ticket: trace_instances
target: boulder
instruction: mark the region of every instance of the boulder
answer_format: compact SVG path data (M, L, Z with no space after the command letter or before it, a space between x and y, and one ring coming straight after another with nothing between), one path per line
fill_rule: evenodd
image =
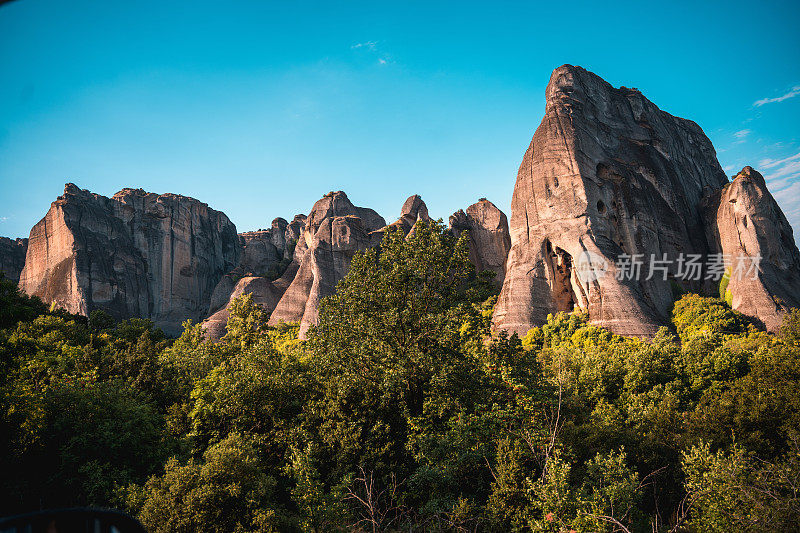
M177 334L186 319L201 320L207 312L213 291L222 276L238 263L241 249L235 227L224 214L195 199L173 194L160 195L137 189L124 189L110 198L82 190L73 184L66 184L63 196L54 201L45 216L31 231L25 265L20 277L20 286L28 294L38 296L73 313L87 315L95 309L102 309L118 319L134 317L149 318L167 333Z

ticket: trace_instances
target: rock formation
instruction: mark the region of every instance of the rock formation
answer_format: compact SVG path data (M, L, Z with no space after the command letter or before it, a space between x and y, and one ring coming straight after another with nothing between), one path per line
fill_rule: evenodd
M207 337L217 340L225 334L230 301L242 294L252 294L255 302L271 313L270 323L274 325L280 322L301 322L301 337L305 336L308 328L318 322L318 312L321 299L334 293L336 285L349 271L350 262L355 253L379 244L386 229L397 229L408 235L419 220L430 221L426 204L417 194L409 197L402 206L400 217L387 227L383 218L373 210L354 206L343 191L329 193L315 204L309 216L298 215L288 224L282 219L274 219L272 229L242 234L244 251L242 262L246 262L256 238L273 242L277 230L283 229L287 252L292 259L279 279L272 281L252 275L253 270L238 266L231 274L224 276L215 290L210 309L211 316L204 322Z
M469 231L470 261L474 264L477 272L489 270L495 273L494 281L498 286L502 286L505 276L505 264L511 245L507 216L491 202L482 197L478 202L468 207L466 211L460 210L453 214L449 220L450 227L453 232L459 234L464 231Z
M228 292L226 301L202 323L206 331L206 338L213 340L219 340L226 334L231 302L236 298L245 294L252 294L253 302L270 312L275 308L286 289L264 277L247 276L238 280Z
M630 254L677 258L679 254L706 253L709 248L699 205L705 192L721 189L728 181L718 162L712 144L697 124L661 111L636 89L614 88L599 77L579 67L565 65L554 70L546 91L546 114L536 132L520 166L512 200L511 243L506 275L494 316L494 326L523 334L532 326L543 323L549 313L580 308L588 312L591 321L621 334L649 337L666 321L673 299L671 283L657 275L647 281L647 271L638 279L627 279L614 262ZM673 263L668 277L678 277Z
M25 258L28 245L28 239L21 238L13 239L5 237L0 237L0 272L8 279L18 282L20 275L25 263Z
M301 235L305 227L307 218L306 215L298 214L294 218L287 226L285 234L285 239L288 244L285 249L284 258L291 260L293 259L295 247L299 241Z
M217 340L225 335L229 314L229 306L233 299L244 294L252 294L254 303L258 304L268 312L272 312L297 272L297 267L291 264L297 242L306 220L305 215L300 214L295 216L291 224L282 218L277 218L273 221L270 229L243 233L239 235L243 250L241 261L231 272L223 276L214 290L209 308L209 316L203 323L208 339Z
M565 65L554 70L546 91L546 113L521 161L514 190L511 221L486 198L449 217L453 234L469 233L470 259L479 271L492 270L501 289L493 320L494 327L523 334L556 311L583 310L592 322L620 334L649 338L668 321L676 289L716 295L720 280L709 275L708 259L714 255L729 259L725 294L734 308L760 320L774 332L788 308L800 306L800 256L790 226L758 172L746 166L730 184L717 161L713 146L698 125L660 110L636 89L616 88L583 68ZM117 318L147 317L169 333L177 333L183 320L204 318L210 338L224 335L231 299L248 293L271 314L270 323L301 322L301 338L318 320L319 303L347 273L354 253L378 245L386 231L393 229L410 236L419 222L430 220L426 204L415 194L404 202L400 217L389 226L374 210L354 206L343 192L330 192L315 204L309 216L273 219L270 228L239 234L225 215L192 198L125 188L110 199L69 185L27 239L0 239L0 272L18 281L22 290L80 315L102 308ZM699 256L706 267L687 278L684 257ZM761 259L752 271L752 257Z
M329 193L316 203L308 217L296 248L294 258L286 273L278 282L284 282L289 275L293 279L270 316L270 324L274 325L283 322L301 322L300 336L304 337L309 327L317 323L320 299L333 294L336 285L348 272L351 260L355 253L375 244L375 239L369 234L386 226L384 219L373 210L354 206L343 191Z
M206 314L213 290L222 276L238 263L241 249L235 227L225 215L192 198L171 194L158 195L138 189L124 189L111 198L91 193L68 183L63 195L53 202L47 214L31 231L25 265L20 277L20 285L23 290L74 313L88 315L93 309L103 309L116 318L142 317L151 319L168 333L177 333L186 318L199 320Z
M773 333L779 329L783 315L789 308L800 307L800 255L794 241L792 229L777 203L767 189L765 181L761 174L748 166L738 173L734 180L705 201L708 235L714 252L723 254L729 262L729 279L724 297L729 300L733 308L747 315L758 318Z
M431 220L425 203L419 195L411 195L404 203L401 209L401 213L400 217L386 228L383 228L381 231L389 228L402 230L406 235L410 233L418 220L427 221Z

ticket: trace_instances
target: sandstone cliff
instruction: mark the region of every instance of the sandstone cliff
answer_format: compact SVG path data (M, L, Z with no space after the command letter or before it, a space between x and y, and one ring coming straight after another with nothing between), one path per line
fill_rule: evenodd
M333 294L336 285L348 272L351 260L355 253L377 244L371 233L386 226L384 219L373 210L354 206L343 191L329 193L316 203L310 212L296 248L293 261L282 278L277 281L286 283L291 276L291 282L272 313L269 323L273 325L282 322L301 322L300 336L304 337L309 327L317 323L320 299Z
M657 277L653 279L617 279L619 273L614 264L625 253L676 257L681 253L705 253L709 250L700 205L704 192L718 190L728 181L717 161L713 146L696 123L664 113L635 89L614 88L599 77L579 67L564 65L553 72L546 91L546 113L520 165L512 200L511 245L504 282L494 316L494 326L524 334L531 326L543 323L549 313L580 308L588 312L591 321L621 334L649 337L666 321L673 298L670 282ZM589 258L583 273L579 273L574 262L579 258ZM596 276L603 262L609 266L605 276ZM686 289L702 290L698 285Z
M244 294L252 294L254 303L258 304L268 312L272 312L297 272L292 260L298 239L305 224L306 216L299 213L290 224L283 218L274 219L270 229L243 233L239 234L243 250L240 263L220 280L214 290L209 308L209 316L203 323L208 339L217 340L225 335L229 313L229 306L233 299Z
M491 202L483 198L476 203L469 206L466 211L460 210L450 216L449 224L452 231L457 234L468 230L469 240L470 260L475 266L477 272L489 270L495 273L494 281L498 286L502 286L505 276L505 264L511 245L507 216Z
M25 263L25 258L27 251L28 243L28 239L12 239L5 237L0 237L0 272L8 279L18 282Z
M20 287L29 294L36 295L71 312L87 315L94 309L103 309L117 318L142 317L151 319L168 333L178 333L184 319L200 320L207 312L212 292L221 277L238 263L241 248L235 227L225 215L192 198L171 194L158 195L138 189L124 189L111 198L91 193L68 183L63 195L53 202L47 214L31 231L25 265L20 278Z
M783 314L791 307L800 307L800 255L794 241L792 229L777 203L767 189L765 181L761 174L748 166L738 173L733 181L707 199L705 203L708 235L714 252L724 254L729 261L728 272L730 278L724 295L734 309L758 319L772 332L779 330Z
M219 340L226 334L231 302L240 295L251 294L253 298L253 302L270 312L275 308L286 288L275 283L264 277L247 276L238 280L227 293L227 298L222 307L217 308L202 324L206 331L206 338L213 340Z

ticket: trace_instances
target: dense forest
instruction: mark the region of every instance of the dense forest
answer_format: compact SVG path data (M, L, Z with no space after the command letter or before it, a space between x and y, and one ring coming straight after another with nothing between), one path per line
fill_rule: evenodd
M389 231L380 247L358 254L336 293L323 302L319 324L305 341L297 340L298 325L266 326L268 316L245 295L234 302L226 336L218 344L205 340L201 325L186 322L181 337L169 340L146 319L115 320L98 310L88 318L70 315L21 294L13 282L0 281L0 516L43 508L89 505L125 509L152 531L417 531L668 532L793 531L800 521L800 311L788 314L779 335L768 334L717 297L677 293L671 321L651 342L617 336L592 325L579 313L555 315L522 338L489 331L496 290L486 273L474 273L465 238L454 239L440 223L419 224L409 237Z

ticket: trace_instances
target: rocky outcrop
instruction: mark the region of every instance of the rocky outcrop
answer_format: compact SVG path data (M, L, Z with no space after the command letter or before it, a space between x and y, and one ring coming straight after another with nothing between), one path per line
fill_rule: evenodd
M579 67L564 65L553 72L546 90L546 113L520 165L512 201L511 244L505 278L493 319L495 327L524 334L532 326L543 323L549 313L581 308L593 322L620 334L650 337L667 320L673 300L671 282L658 276L647 280L648 272L628 280L616 261L632 254L677 257L682 253L705 253L709 250L700 205L705 192L718 190L728 182L718 162L712 144L697 124L661 111L636 89L614 88L599 77ZM671 265L668 278L677 278L676 265Z
M13 239L5 237L0 237L0 272L6 278L18 283L20 275L25 263L25 258L28 245L28 239L21 238Z
M369 234L386 226L384 219L373 210L354 206L343 191L329 193L315 204L307 219L296 248L294 258L286 273L278 282L286 282L289 275L293 279L270 316L270 324L274 325L283 322L300 322L300 337L304 337L309 327L317 323L320 299L334 293L336 285L349 271L350 262L355 253L374 245L377 241Z
M284 233L267 230L239 233L239 239L243 249L241 259L237 269L243 274L252 274L263 276L271 269L278 265L283 258L283 253L285 249Z
M505 264L511 245L507 216L491 202L482 197L478 202L468 207L466 211L460 210L450 216L449 224L452 231L458 235L465 231L469 234L469 257L477 272L490 271L495 273L494 281L498 286L502 286L505 276Z
M273 221L270 229L243 233L239 235L243 250L241 262L229 273L222 278L214 290L209 309L209 316L203 323L207 338L217 340L225 335L231 301L244 294L252 294L254 303L258 304L268 312L272 312L293 279L298 269L292 260L297 242L306 220L305 215L298 214L290 224L284 218L277 218Z
M285 234L285 239L287 243L284 254L284 258L291 260L294 258L294 251L296 246L305 227L307 218L306 215L298 214L294 218L287 226Z
M411 195L404 203L401 209L401 215L397 220L382 230L390 229L397 229L403 231L405 235L410 233L417 221L431 221L427 207L425 203L419 195Z
M235 227L225 215L192 198L171 194L160 195L137 189L124 189L111 198L91 193L68 183L63 195L53 202L47 214L31 231L25 265L20 277L20 285L23 290L74 313L88 315L93 309L102 309L119 319L133 317L149 318L168 333L177 333L185 319L201 320L207 312L212 293L220 278L238 264L241 248Z
M787 221L758 172L747 166L730 184L719 164L712 144L697 124L662 111L635 89L616 88L583 68L566 65L554 70L546 91L546 112L522 160L513 193L511 220L485 198L449 218L453 234L469 233L470 259L479 271L492 270L501 289L493 319L494 327L520 333L545 322L549 313L579 309L594 323L620 334L649 338L668 321L676 289L716 295L720 282L704 267L696 277L686 277L684 258L696 256L706 265L714 254L727 258L730 278L723 290L734 308L760 320L774 332L787 309L800 305L800 256ZM183 319L209 317L205 324L212 339L224 334L231 299L248 293L271 314L270 323L301 322L301 338L318 320L319 303L347 273L354 253L378 245L387 230L412 235L420 221L430 221L427 206L417 194L406 199L399 218L389 226L374 210L354 206L343 192L331 192L316 203L308 217L276 218L269 228L238 234L226 216L193 199L171 194L160 195L127 188L110 199L69 185L31 232L23 265L24 240L0 239L0 271L18 280L22 290L78 314L102 308L118 318L148 317L170 334L177 332ZM760 257L758 268L752 270L752 257Z
M274 283L265 277L247 276L238 280L228 292L227 301L207 318L203 323L206 333L206 338L213 340L219 340L226 334L231 302L236 298L245 294L252 294L253 302L270 312L275 308L286 288Z
M748 165L738 173L732 182L706 200L705 204L708 235L714 252L722 254L727 261L729 279L723 295L735 310L759 319L773 333L779 329L784 314L792 307L800 307L800 254L794 241L792 229L780 208L767 189L763 176Z

